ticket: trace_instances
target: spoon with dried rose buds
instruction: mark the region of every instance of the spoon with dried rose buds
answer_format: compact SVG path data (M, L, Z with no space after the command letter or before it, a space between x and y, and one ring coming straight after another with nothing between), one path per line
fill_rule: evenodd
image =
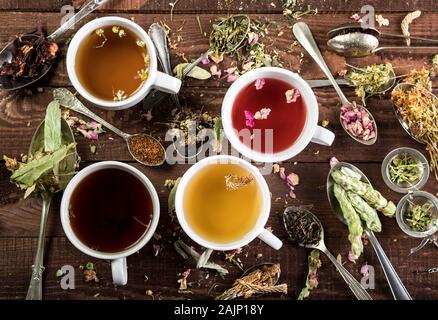
M371 113L364 106L356 105L354 102L352 103L347 99L334 78L330 70L324 60L311 32L307 24L303 22L294 23L293 32L296 38L315 61L327 77L336 91L342 103L340 118L341 125L348 135L356 141L365 145L373 145L377 140L377 125Z
M141 133L139 134L128 134L115 127L95 114L83 105L81 101L73 94L68 90L64 88L60 88L53 91L54 99L59 101L59 104L69 109L84 115L94 120L121 137L127 142L128 150L132 157L138 162L146 166L160 166L166 161L166 154L164 146L155 138L150 135Z

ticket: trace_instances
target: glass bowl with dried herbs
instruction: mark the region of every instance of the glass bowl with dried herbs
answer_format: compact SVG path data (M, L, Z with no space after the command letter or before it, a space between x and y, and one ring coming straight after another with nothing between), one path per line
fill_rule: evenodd
M406 147L403 147L392 150L384 159L381 168L381 173L384 181L390 189L396 192L403 193L407 193L411 190L419 190L426 184L430 173L429 164L426 158L422 153L415 149Z
M410 236L418 238L423 238L434 234L438 229L438 199L433 195L424 191L414 191L404 196L397 205L396 214L396 219L399 226L402 230L404 232Z

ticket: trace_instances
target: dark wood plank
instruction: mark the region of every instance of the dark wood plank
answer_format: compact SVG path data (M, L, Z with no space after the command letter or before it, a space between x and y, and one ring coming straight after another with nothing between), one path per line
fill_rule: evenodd
M284 0L251 0L247 1L235 0L205 0L201 2L196 0L181 0L175 5L174 14L182 13L205 12L247 12L270 13L281 13ZM56 0L0 0L0 8L5 11L57 11L65 4L73 4L76 10L81 8L87 0L60 1ZM128 11L151 12L169 12L170 8L169 1L161 0L113 0L104 6L101 11ZM371 5L379 12L396 12L417 10L428 11L436 10L436 2L431 0L395 1L373 0L369 0L365 3ZM358 12L364 3L363 1L326 0L322 2L318 0L301 1L301 7L307 6L308 4L322 12L332 11L345 12Z

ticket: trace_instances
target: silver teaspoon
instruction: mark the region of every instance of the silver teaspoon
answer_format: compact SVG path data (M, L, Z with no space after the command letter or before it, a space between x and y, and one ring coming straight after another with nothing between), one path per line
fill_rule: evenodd
M148 32L155 46L156 50L158 54L158 60L160 61L164 71L166 74L173 76L170 60L166 33L162 26L158 23L153 23L149 28ZM181 110L181 105L177 94L172 94L171 97L177 107Z
M306 50L315 61L327 77L336 91L340 99L343 106L348 106L352 105L345 96L330 71L322 56L322 55L307 24L303 22L299 22L294 24L293 28L293 32L296 38L300 43ZM373 123L375 131L375 137L368 140L364 140L354 136L347 129L344 125L342 119L342 113L340 113L340 122L342 127L347 134L356 141L365 145L373 145L377 140L377 124L369 110L362 106L359 107L362 108L366 111L369 116L369 118Z
M287 223L287 215L309 215L318 224L320 232L319 233L319 239L316 244L298 243L298 245L306 248L319 250L325 254L334 265L342 277L358 300L373 300L371 296L368 293L362 286L336 259L327 248L324 241L324 230L322 225L320 221L313 213L306 209L302 207L289 207L284 210L283 216L283 220L286 230L288 230Z
M93 11L109 0L92 0L77 13L63 24L55 31L46 38L50 42L54 41L66 32L73 26ZM35 82L43 77L51 68L53 64L53 60L51 63L44 66L37 77L14 80L9 77L0 77L0 89L5 90L13 90L25 87ZM10 62L13 58L13 40L0 51L0 65L6 62ZM21 36L25 41L37 36L31 33L28 33Z
M395 300L413 300L405 287L380 244L374 233L365 226L364 225L364 230L379 260L392 293ZM361 181L371 185L371 183L362 171L352 164L343 162L339 162L331 168L327 178L326 188L327 190L327 196L331 207L337 217L342 223L347 224L343 216L341 209L333 191L333 187L334 183L331 177L332 172L336 170L340 170L343 166L355 172L361 176Z
M155 138L150 135L141 133L139 134L128 134L122 131L95 114L90 110L84 106L80 100L75 97L70 91L64 88L58 88L53 91L54 99L58 100L61 105L69 109L84 115L96 121L122 138L126 141L130 155L138 162L146 166L158 166L162 165L165 161L166 157L166 152L164 146ZM147 137L154 140L161 148L163 153L163 157L160 162L154 163L150 163L143 161L136 156L131 147L130 143L133 138L140 136Z

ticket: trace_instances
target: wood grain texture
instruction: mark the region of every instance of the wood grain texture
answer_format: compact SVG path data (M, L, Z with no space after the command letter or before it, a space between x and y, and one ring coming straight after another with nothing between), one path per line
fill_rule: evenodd
M190 164L168 165L152 169L133 163L123 141L111 133L106 131L96 143L97 154L90 154L89 141L77 136L78 150L82 159L81 168L97 161L114 160L129 162L148 176L157 190L162 208L158 232L164 237L160 240L154 240L128 259L129 281L127 286L115 288L112 284L109 263L88 257L74 248L65 236L60 223L59 214L60 195L56 196L50 211L47 233L45 262L44 297L48 299L150 299L144 294L147 289L153 290L156 299L194 299L211 298L226 289L240 274L238 268L225 261L224 253L216 252L211 259L229 269L230 274L222 280L214 273L195 269L194 261L184 261L173 248L173 242L180 237L199 252L203 251L183 234L167 212L167 199L169 191L163 185L165 180L178 178L189 168ZM337 134L335 142L331 148L311 144L299 155L285 163L286 171L300 174L300 183L296 188L297 200L292 200L286 196L288 188L277 175L272 174L265 176L272 194L272 208L268 226L286 243L280 251L272 250L258 240L245 247L240 255L245 267L264 261L282 263L282 281L289 285L289 294L282 296L270 296L265 298L294 299L304 283L306 271L306 250L288 243L280 217L286 205L314 205L313 210L324 224L327 246L334 254L341 253L345 262L349 247L346 227L340 223L332 212L326 199L325 182L329 168L328 159L332 156L354 163L365 172L373 184L383 195L396 202L402 196L389 190L383 182L380 172L381 161L390 150L402 146L409 146L423 151L423 146L412 140L402 129L393 115L392 106L388 99L371 98L368 105L378 123L379 139L376 145L367 148L348 138L338 123L337 96L332 88L315 89L319 105L320 119L329 119L329 128ZM289 25L281 13L281 0L203 0L180 0L175 7L173 21L170 21L169 1L114 0L85 21L109 14L132 18L146 29L152 22L163 21L172 28L171 40L181 37L177 50L170 51L174 66L182 60L177 56L183 54L189 59L194 59L208 48L208 38L201 33L195 16L199 16L203 30L208 34L213 20L222 15L235 12L251 13L252 17L277 23L271 25L269 38L265 43L269 50L276 50L281 57L284 67L300 73L305 79L319 79L324 77L312 59L299 47L291 47L293 40ZM37 242L41 205L40 199L35 195L23 201L23 193L9 182L9 174L0 161L0 299L23 299L26 293ZM61 54L59 61L48 76L31 88L32 96L27 92L0 93L0 155L18 156L26 151L34 130L43 118L47 104L52 98L53 87L64 87L73 90L66 74L64 59L67 47L65 43L78 27L60 40ZM392 62L398 74L430 64L434 51L384 52L363 59L346 59L329 52L325 44L327 30L348 20L351 14L358 11L364 1L326 0L306 0L323 14L303 19L311 28L333 73L343 70L346 62L356 65L386 62ZM401 232L394 219L382 217L383 231L378 237L382 245L414 299L436 299L438 295L437 275L415 275L413 271L438 266L435 250L431 245L415 256L408 257L408 250L419 242ZM0 0L0 46L6 44L13 35L30 30L41 20L50 32L59 26L62 15L59 11L62 5L71 4L77 9L86 1L47 0ZM418 9L424 11L422 18L415 21L410 28L412 34L433 37L438 33L438 10L436 0L389 1L369 0L376 10L390 20L390 26L381 29L388 32L399 33L399 25L406 12ZM156 123L166 121L173 106L169 100L152 111L153 118L150 123L142 117L148 107L142 105L120 112L103 111L83 101L95 112L127 132L152 132L163 139L166 129ZM223 97L229 85L225 80L200 81L188 79L184 83L180 98L186 105L219 114ZM311 295L311 299L353 299L352 295L330 262L323 256L323 266L319 277L320 285ZM347 263L346 267L358 278L361 265L366 261L376 269L376 288L369 293L376 299L391 299L391 294L372 248L369 244L357 264ZM57 269L66 264L74 266L76 271L76 290L63 291L55 274ZM96 284L83 282L78 266L92 260L97 269L100 282ZM191 294L178 294L179 274L189 268L193 269L188 279ZM438 193L438 182L431 177L424 189L434 194ZM162 245L163 251L155 258L152 243ZM348 99L355 99L352 88L344 88ZM403 41L384 41L385 44L403 44ZM37 92L38 87L45 89L42 93ZM231 60L226 60L223 69Z
M322 12L332 11L347 12L359 12L362 5L367 4L371 5L379 12L398 12L418 10L427 11L435 11L437 6L435 0L397 0L393 1L377 0L369 0L365 2L356 0L307 0L300 2L302 8L308 4ZM281 13L284 1L280 0L205 0L201 1L193 0L181 0L175 6L174 13L211 12L242 12L275 13ZM4 11L57 11L64 5L73 5L76 10L80 8L89 0L0 0L0 8ZM169 1L163 0L112 0L101 9L101 11L123 11L158 12L169 12L170 8Z

